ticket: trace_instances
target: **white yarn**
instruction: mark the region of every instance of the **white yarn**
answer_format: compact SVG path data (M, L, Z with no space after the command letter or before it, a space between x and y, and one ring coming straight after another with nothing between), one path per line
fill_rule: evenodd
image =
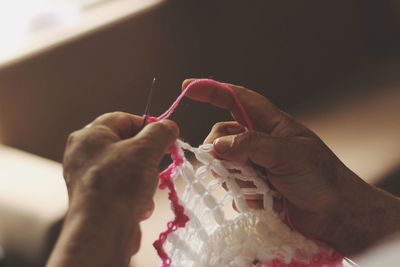
M328 253L333 253L333 250L306 238L288 227L283 221L282 215L275 212L273 208L273 197L279 197L278 193L270 189L267 184L264 176L249 165L233 163L216 159L211 153L213 145L205 145L195 148L179 140L178 145L182 154L184 150L192 152L200 164L196 169L184 156L184 163L174 174L172 178L175 185L182 181L184 185L184 192L178 192L180 200L185 209L185 213L190 219L186 226L171 234L165 247L172 260L172 267L239 267L264 266L275 259L279 259L283 262L288 263L295 259L302 262L307 263L313 255L323 250ZM263 209L257 210L249 208L243 194L258 194L263 196ZM239 188L237 180L254 182L255 188ZM238 212L230 212L232 199ZM227 191L221 190L223 184L227 186Z

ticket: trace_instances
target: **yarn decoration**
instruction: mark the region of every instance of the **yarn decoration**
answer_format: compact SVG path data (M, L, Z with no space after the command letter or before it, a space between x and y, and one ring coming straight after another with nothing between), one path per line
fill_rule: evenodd
M280 194L269 187L265 174L245 163L241 164L216 159L212 153L212 145L208 144L195 148L178 139L168 151L173 162L159 175L159 189L169 189L168 195L175 218L167 223L167 229L160 234L158 239L153 244L161 260L161 267L309 267L342 267L343 256L319 241L312 240L302 235L286 224L284 212L278 213L273 209L274 198L283 198ZM235 92L229 85L210 79L200 79L191 81L167 111L158 117L147 117L149 123L168 118L172 114L186 94L190 91L201 87L210 86L230 93L246 127L252 131L254 125ZM262 195L264 209L256 210L248 207L244 195ZM236 208L233 218L228 218L225 213L224 207L229 206L232 200ZM195 168L193 164L185 158L184 151L193 153L198 162L199 167ZM251 182L255 186L248 188L240 188L237 181ZM180 178L185 187L183 193L178 192L176 186ZM220 196L215 192L223 186L228 190Z

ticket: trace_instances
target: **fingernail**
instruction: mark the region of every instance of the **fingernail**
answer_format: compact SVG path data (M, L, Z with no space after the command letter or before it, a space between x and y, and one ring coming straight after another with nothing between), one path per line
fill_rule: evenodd
M140 218L141 220L145 220L151 217L155 209L155 205L153 201L151 201L147 209L142 213Z
M227 152L232 146L232 137L222 137L224 138L219 138L215 140L214 145L213 143L215 151L219 154L223 154Z
M149 210L142 214L141 219L142 220L146 220L152 216L154 210L152 209L153 210Z
M182 89L184 89L194 80L196 79L191 78L189 79L185 79L182 83Z
M179 129L176 123L170 120L164 119L162 120L159 121L159 122L165 125L169 130L173 131L176 136L179 136Z

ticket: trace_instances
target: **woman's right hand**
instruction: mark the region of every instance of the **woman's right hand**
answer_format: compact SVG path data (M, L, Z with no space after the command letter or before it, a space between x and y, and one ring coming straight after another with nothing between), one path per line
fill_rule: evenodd
M248 130L243 126L244 121L231 94L218 88L198 83L193 86L187 96L195 100L205 102L230 110L235 122L216 123L205 142L214 144L214 152L218 157L226 160L242 162L251 162L265 169L270 183L285 197L286 211L289 219L294 228L306 235L326 242L346 255L358 252L371 244L378 239L394 231L399 230L399 200L367 184L344 165L316 134L273 105L269 100L257 93L239 86L229 85L234 91L247 112L254 125L254 130ZM253 204L262 206L261 200L252 200ZM189 84L190 80L183 82L183 89ZM381 229L386 226L385 230Z

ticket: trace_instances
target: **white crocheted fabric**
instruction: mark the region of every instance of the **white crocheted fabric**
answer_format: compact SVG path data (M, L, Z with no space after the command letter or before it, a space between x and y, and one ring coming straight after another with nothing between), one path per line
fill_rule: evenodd
M341 266L341 256L331 249L319 243L314 242L288 227L283 221L283 214L279 214L273 210L273 197L280 197L278 193L270 189L266 182L266 177L249 165L232 163L216 159L212 154L212 145L203 145L198 148L194 148L182 141L178 141L180 152L188 151L194 154L198 162L192 165L184 156L184 162L173 175L173 181L176 186L181 203L185 209L185 214L191 219L184 228L180 228L169 236L165 248L172 260L172 267L211 267L288 266ZM258 194L263 196L263 209L257 210L249 208L244 198L245 194ZM254 182L255 188L239 188L237 180ZM330 259L331 263L322 265L326 259ZM232 209L232 200L234 202L237 212ZM183 190L179 190L179 183L183 183ZM222 189L224 183L227 190Z

